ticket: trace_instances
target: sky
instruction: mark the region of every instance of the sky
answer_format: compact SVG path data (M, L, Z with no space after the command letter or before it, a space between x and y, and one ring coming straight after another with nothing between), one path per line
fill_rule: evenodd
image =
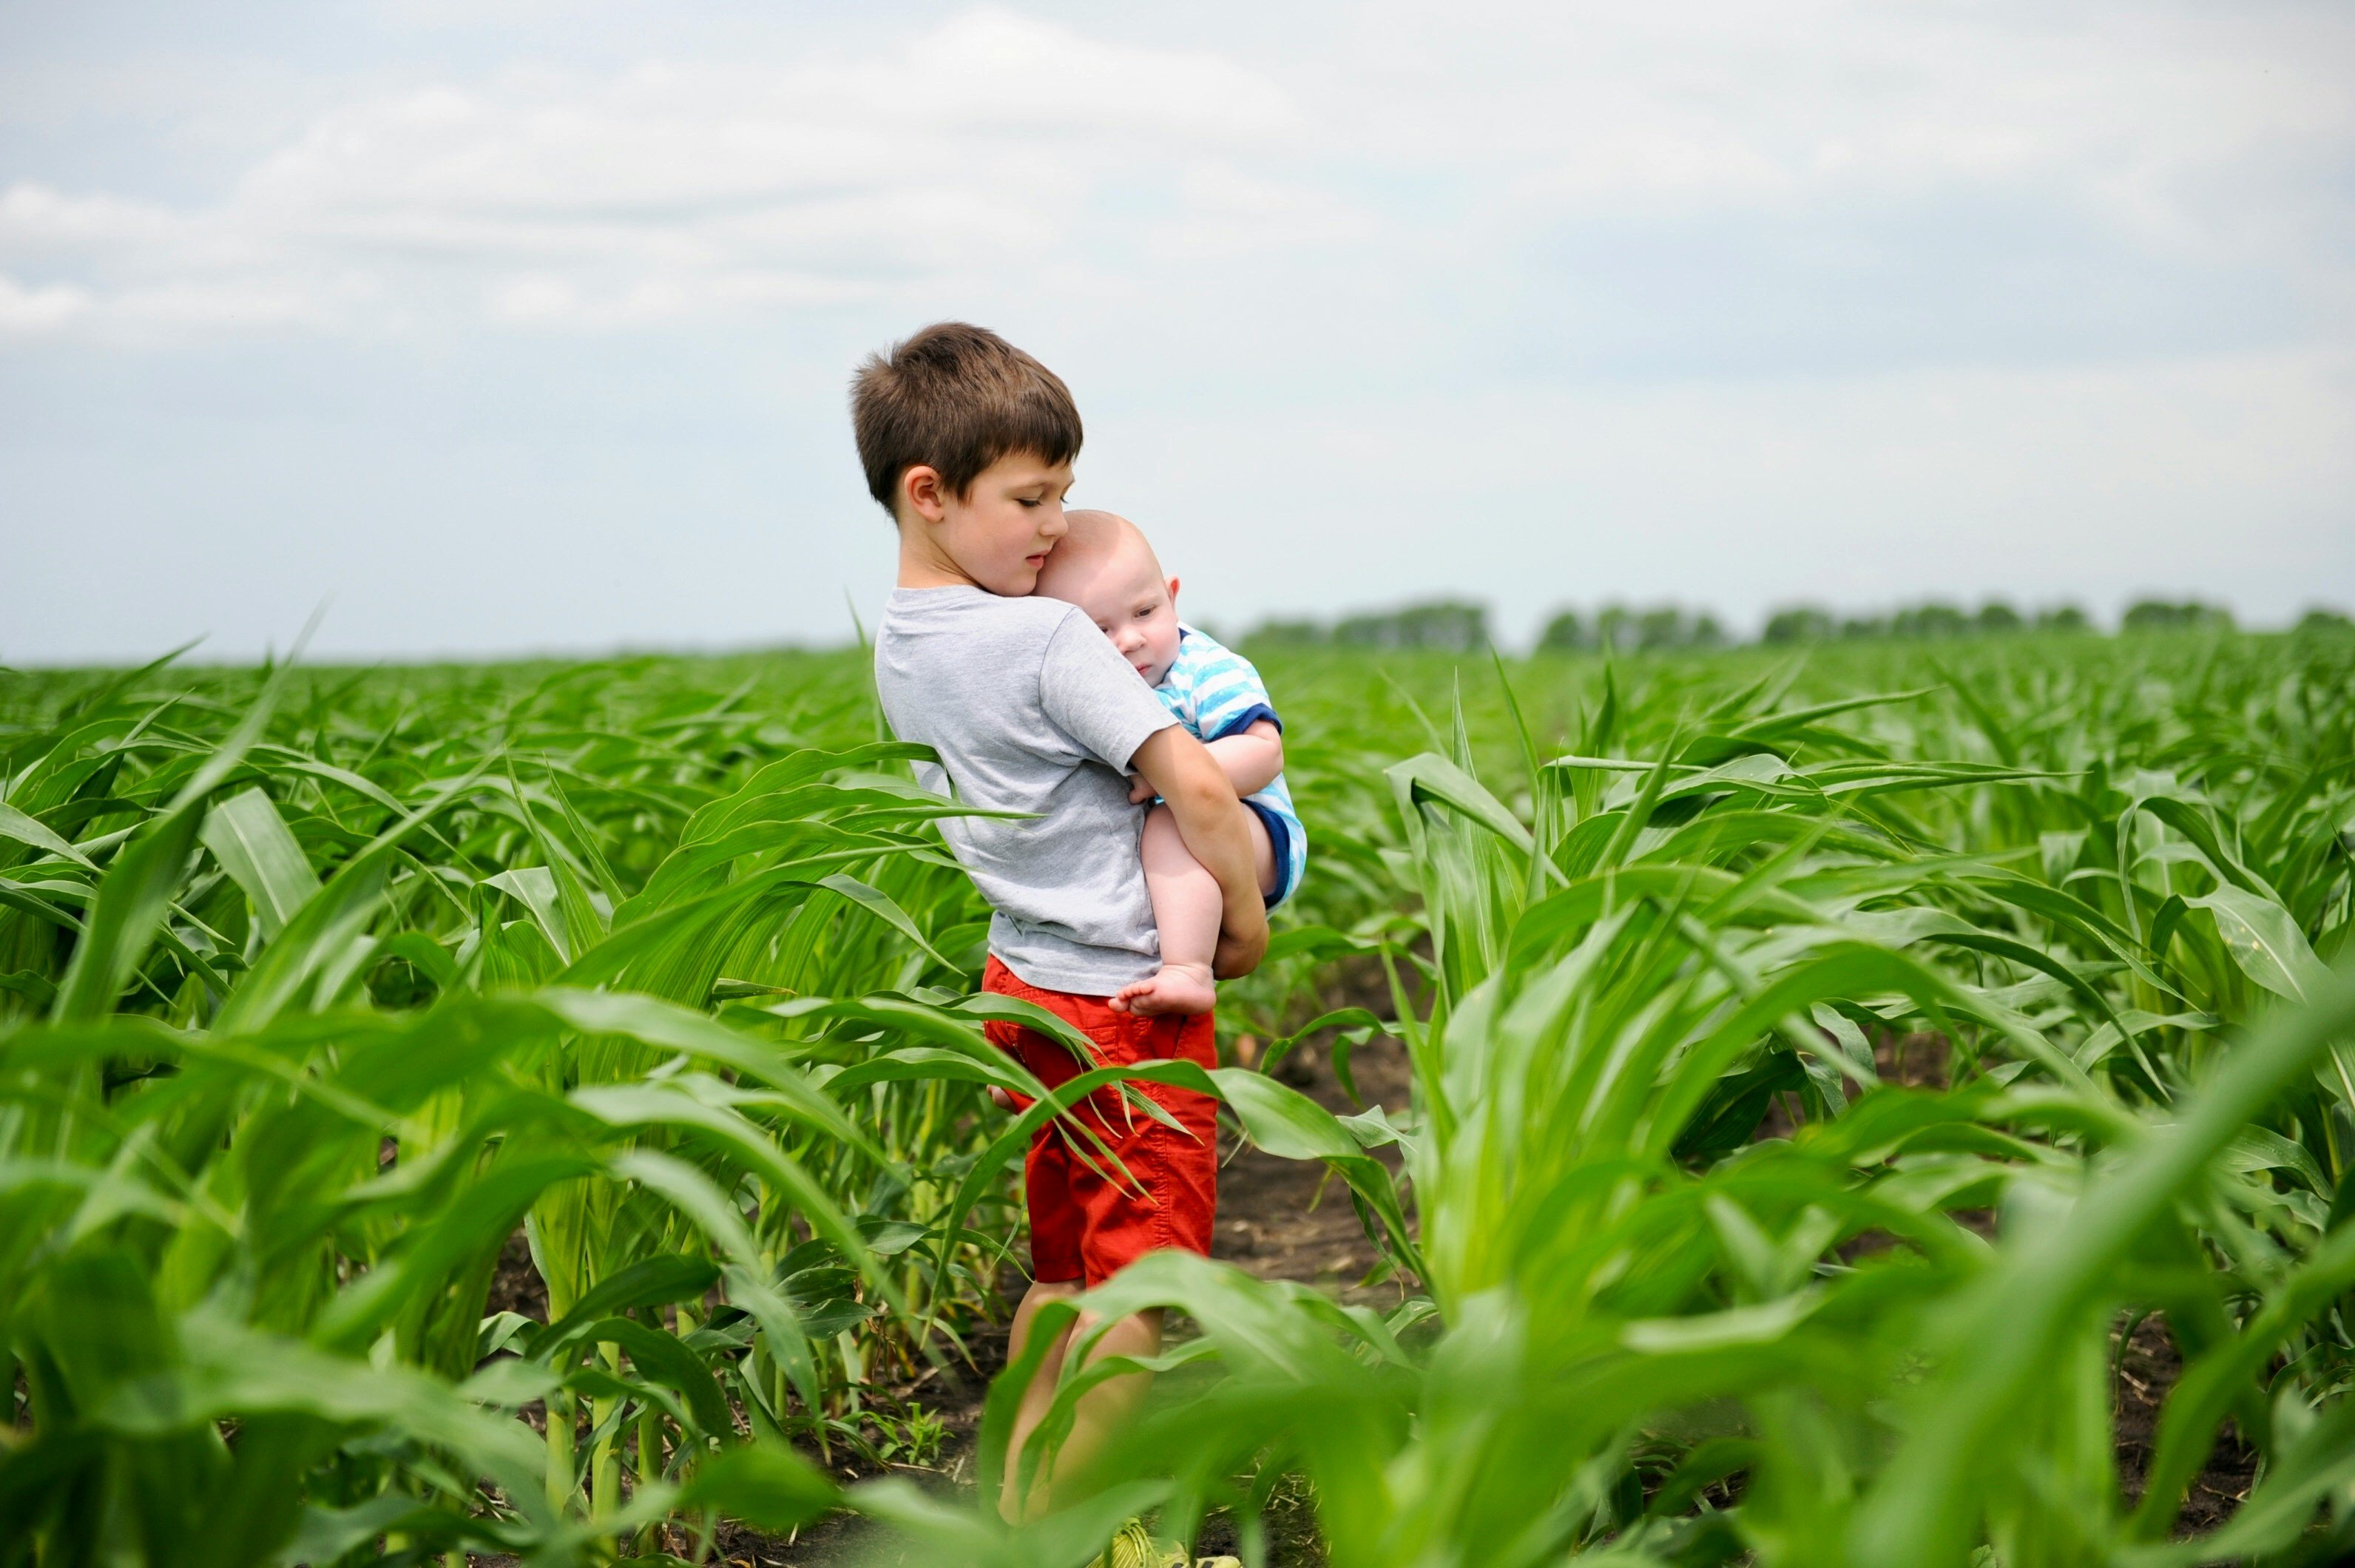
M1795 602L1862 612L1926 599L2082 603L2107 620L2133 597L2200 595L2260 625L2355 600L2355 10L2343 4L1877 0L1016 5L457 0L0 1L0 663L143 660L196 636L207 659L282 650L324 605L312 657L368 658L841 643L875 620L892 578L891 524L863 491L844 406L858 359L932 319L978 320L1036 353L1071 385L1088 429L1072 499L1133 516L1182 580L1181 611L1223 627L1456 594L1488 603L1508 644L1558 606L1681 602L1745 627Z

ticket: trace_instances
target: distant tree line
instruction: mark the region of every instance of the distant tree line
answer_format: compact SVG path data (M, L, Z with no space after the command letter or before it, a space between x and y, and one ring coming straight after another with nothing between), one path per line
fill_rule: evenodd
M1607 647L1616 651L1722 646L1728 640L1720 622L1708 611L1689 612L1678 605L1662 605L1640 610L1613 603L1594 613L1590 618L1571 608L1559 611L1548 620L1540 636L1540 648L1556 651L1593 650Z
M2090 618L2081 607L2066 603L2040 609L2028 616L2006 602L1992 600L1972 612L1947 603L1933 601L1889 613L1835 617L1828 610L1806 605L1786 607L1769 615L1760 640L1769 644L1875 638L1929 639L2016 635L2026 632L2082 633L2091 629Z
M1974 610L1935 600L1886 613L1840 615L1817 605L1779 608L1767 618L1759 640L1770 645L1853 639L1945 639L2093 632L2093 623L2083 608L2067 603L2024 612L2001 600L1988 600ZM1384 611L1356 613L1330 622L1304 618L1270 620L1249 632L1246 640L1255 645L1474 652L1490 645L1488 610L1476 602L1440 598ZM1547 617L1538 640L1540 650L1625 652L1724 646L1734 641L1712 613L1668 603L1645 607L1607 604L1591 613L1566 607ZM2225 607L2195 600L2177 602L2151 599L2130 604L2121 619L2121 632L2134 634L2232 629L2234 618ZM2299 634L2355 632L2355 623L2339 610L2315 609L2297 624Z
M2343 613L2327 608L2318 607L2307 611L2293 629L2294 635L2301 636L2332 636L2355 635L2355 620Z
M2122 618L2122 630L2129 632L2171 631L2232 628L2233 619L2230 612L2222 607L2189 600L2179 603L2148 600L2131 604Z
M1460 600L1440 600L1406 605L1391 611L1353 613L1329 624L1307 619L1270 621L1260 625L1249 637L1254 643L1297 646L1324 645L1385 649L1429 649L1466 653L1487 647L1491 641L1486 606Z

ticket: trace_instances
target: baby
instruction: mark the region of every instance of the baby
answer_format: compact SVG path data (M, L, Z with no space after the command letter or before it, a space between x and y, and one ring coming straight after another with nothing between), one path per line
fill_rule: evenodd
M1073 603L1089 614L1188 731L1206 744L1247 806L1262 893L1271 908L1297 886L1305 865L1305 838L1282 775L1281 722L1252 663L1177 618L1178 578L1167 578L1143 533L1126 519L1100 510L1068 512L1069 531L1041 568L1035 592ZM1124 987L1111 999L1113 1008L1142 1014L1210 1012L1216 1000L1211 965L1221 918L1221 895L1216 880L1188 851L1168 806L1157 804L1146 816L1141 848L1145 875L1159 934L1161 967L1152 978ZM1139 779L1131 796L1140 802L1154 798L1151 787Z

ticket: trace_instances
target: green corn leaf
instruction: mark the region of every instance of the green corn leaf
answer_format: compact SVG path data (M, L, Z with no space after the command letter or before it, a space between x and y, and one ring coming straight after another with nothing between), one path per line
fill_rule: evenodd
M257 786L229 797L208 812L200 834L202 841L250 899L265 938L275 938L296 912L318 890L319 881L270 797Z
M130 982L154 937L197 832L199 808L256 743L282 688L286 673L282 669L263 688L242 720L183 784L170 804L118 853L106 873L59 991L53 1015L60 1022L88 1023L110 1008Z
M2293 917L2276 901L2228 883L2221 883L2212 892L2185 901L2189 906L2211 912L2228 954L2250 980L2271 993L2296 1002L2311 999L2328 987L2329 972L2316 956Z
M83 851L35 818L4 801L0 801L0 837L10 838L73 862L91 870L98 869Z

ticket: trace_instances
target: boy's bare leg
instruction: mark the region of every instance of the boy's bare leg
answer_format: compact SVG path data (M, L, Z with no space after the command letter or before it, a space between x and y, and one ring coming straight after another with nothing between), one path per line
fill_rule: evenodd
M1018 1471L1023 1446L1048 1410L1058 1381L1070 1331L1068 1327L1049 1348L1039 1368L1024 1392L1016 1414L998 1506L1001 1516L1010 1522L1019 1522L1027 1516L1018 1493ZM1018 1360L1027 1351L1037 1311L1049 1302L1078 1296L1085 1286L1082 1280L1033 1281L1019 1303L1010 1328L1008 1360ZM1049 1477L1042 1469L1033 1491L1034 1500L1042 1508Z
M1142 1014L1196 1014L1211 1011L1217 998L1211 966L1221 921L1222 893L1216 880L1187 848L1167 806L1156 805L1146 816L1141 848L1145 875L1160 937L1162 968L1153 978L1124 988L1111 999L1114 1008ZM1256 872L1263 895L1276 886L1272 843L1256 813L1247 813Z
M1079 1400L1070 1432L1051 1463L1040 1466L1026 1502L1018 1493L1023 1449L1052 1404L1068 1346L1075 1337L1084 1337L1099 1319L1084 1313L1059 1335L1024 1393L1017 1412L1007 1456L1007 1470L998 1504L1001 1518L1018 1523L1041 1516L1049 1509L1056 1477L1080 1473L1132 1417L1150 1389L1151 1375L1141 1373L1107 1380ZM1120 1320L1106 1330L1090 1353L1091 1363L1106 1356L1154 1357L1161 1350L1164 1314L1152 1308ZM1071 1298L1082 1291L1082 1281L1034 1282L1018 1309L1009 1343L1009 1360L1023 1355L1036 1310L1047 1301Z

